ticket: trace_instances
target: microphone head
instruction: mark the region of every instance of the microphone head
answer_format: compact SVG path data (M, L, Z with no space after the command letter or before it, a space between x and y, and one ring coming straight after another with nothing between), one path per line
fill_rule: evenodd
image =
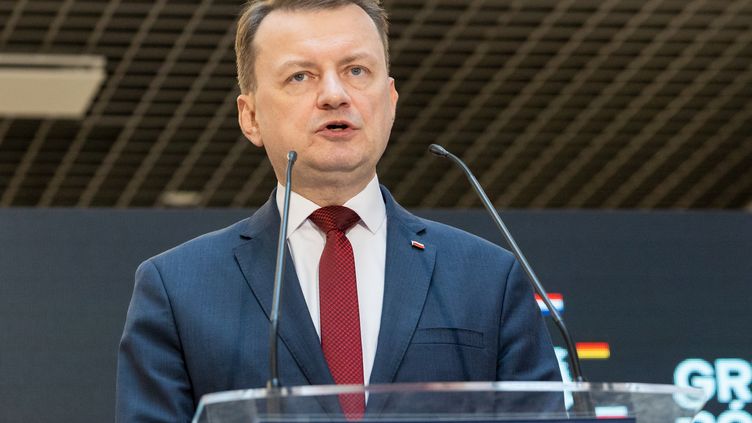
M429 151L437 156L446 157L449 155L449 152L443 147L437 144L431 144L429 147Z
M294 163L297 157L297 153L293 150L292 150L290 151L289 151L287 156L288 162L290 162Z

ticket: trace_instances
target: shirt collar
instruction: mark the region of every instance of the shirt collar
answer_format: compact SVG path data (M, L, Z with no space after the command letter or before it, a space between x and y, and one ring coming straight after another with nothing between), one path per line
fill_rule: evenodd
M376 174L363 190L347 201L344 205L357 213L362 221L358 224L363 224L370 232L375 233L383 224L386 218L386 210L384 201L379 186L378 178ZM305 223L309 215L319 208L317 204L298 194L292 190L290 198L290 209L288 219L288 236ZM278 182L275 199L281 217L284 202L284 193L285 187Z

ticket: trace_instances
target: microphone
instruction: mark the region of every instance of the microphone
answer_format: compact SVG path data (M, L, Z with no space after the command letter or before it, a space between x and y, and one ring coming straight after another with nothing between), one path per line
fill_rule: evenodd
M270 377L267 383L267 389L271 390L280 388L279 378L278 357L277 347L278 343L278 328L281 291L285 265L287 231L290 202L292 175L292 169L298 154L294 151L289 151L287 155L286 181L282 214L279 231L274 279L273 297L272 306L270 314L270 335L269 337Z
M432 144L428 147L430 152L438 156L448 158L461 168L506 241L511 248L513 253L528 277L534 290L542 299L546 305L554 322L565 342L575 382L585 382L581 371L579 357L573 340L560 315L551 302L544 288L499 215L478 181L465 163L456 156L437 144Z

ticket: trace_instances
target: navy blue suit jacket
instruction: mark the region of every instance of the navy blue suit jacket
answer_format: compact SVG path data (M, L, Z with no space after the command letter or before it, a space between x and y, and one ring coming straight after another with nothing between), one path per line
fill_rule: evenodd
M137 271L135 286L119 350L117 376L117 417L119 422L189 422L202 395L217 391L263 387L268 379L268 337L279 214L273 197L249 218L224 229L199 237L141 263ZM513 256L500 247L452 227L416 217L397 205L387 190L382 189L387 215L387 248L382 319L370 384L429 381L561 380L550 339L528 283ZM282 295L279 354L280 380L285 386L333 384L289 254ZM378 411L384 404L375 397L367 403L367 413ZM337 401L322 405L326 412L338 412ZM411 246L412 240L425 244L424 250Z

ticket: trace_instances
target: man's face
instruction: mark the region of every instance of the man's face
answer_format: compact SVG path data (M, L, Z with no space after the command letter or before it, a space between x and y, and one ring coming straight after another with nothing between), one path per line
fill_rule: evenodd
M334 9L310 11L273 11L265 18L258 29L254 43L256 51L255 70L256 90L238 98L239 120L244 133L255 145L265 147L278 179L283 182L287 151L295 150L298 154L293 185L324 183L343 178L360 182L370 180L374 174L376 165L386 146L394 119L397 97L393 79L388 76L384 48L374 23L359 6L352 5Z

